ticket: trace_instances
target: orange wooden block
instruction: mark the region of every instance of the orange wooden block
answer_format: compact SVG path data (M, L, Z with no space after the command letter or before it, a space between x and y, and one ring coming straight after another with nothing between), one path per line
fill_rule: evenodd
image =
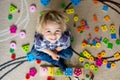
M85 27L86 26L81 26L82 31L84 31Z
M94 0L94 4L97 5L98 4L98 0Z
M101 59L102 57L102 55L100 53L97 55L98 59Z
M95 27L94 31L97 32L99 32L99 27Z
M80 26L79 28L78 26L77 31L78 32L79 32L83 31Z
M80 23L80 26L84 26L85 25L85 21L83 19Z
M98 20L96 14L93 15L93 19L96 23Z

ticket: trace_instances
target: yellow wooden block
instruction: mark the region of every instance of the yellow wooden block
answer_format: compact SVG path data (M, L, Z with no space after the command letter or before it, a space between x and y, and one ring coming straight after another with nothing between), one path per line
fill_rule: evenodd
M77 15L74 16L74 21L78 21L79 19Z
M120 59L120 55L119 52L116 52L114 55L115 60L116 59Z
M105 58L103 61L103 64L107 64L108 62Z
M94 70L95 66L96 65L91 64L90 67L91 70Z
M101 47L101 43L97 42L99 43L96 43L96 47L99 48Z
M54 68L52 67L48 67L48 76L54 76Z
M108 15L107 14L104 18L105 21L110 21L110 16Z
M76 11L72 8L68 9L66 11L67 14L72 14Z
M111 68L115 68L116 66L117 65L113 62L112 64L111 62Z
M94 61L94 57L91 56L89 59L92 63Z
M82 48L86 47L88 45L86 43L82 43Z
M79 59L80 62L83 62L84 60L83 56L82 58L81 56Z
M89 59L91 56L91 55L88 51L84 50L83 53L84 56Z
M69 20L69 17L66 17L66 22L69 22L70 18Z
M106 56L106 52L104 51L101 52L102 57L105 57Z
M102 27L102 31L107 31L108 29L106 25L102 25L101 29Z
M110 30L115 30L115 25L113 24L110 25Z

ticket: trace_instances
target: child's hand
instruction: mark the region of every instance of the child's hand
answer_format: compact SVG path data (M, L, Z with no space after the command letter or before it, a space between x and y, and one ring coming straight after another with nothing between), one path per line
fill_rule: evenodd
M64 49L61 47L57 47L56 49L58 52Z
M60 56L58 54L54 53L50 56L55 60L59 60Z

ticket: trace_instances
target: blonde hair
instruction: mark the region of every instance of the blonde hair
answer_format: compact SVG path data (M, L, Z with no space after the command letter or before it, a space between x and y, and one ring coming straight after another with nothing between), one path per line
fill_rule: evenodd
M60 25L62 29L63 32L66 31L67 26L66 25L66 20L65 22L66 17L65 14L59 11L55 10L44 10L43 12L42 10L42 15L40 16L38 21L37 30L36 29L37 33L41 33L42 28L46 25L44 24L47 24L47 21L51 21L56 23Z

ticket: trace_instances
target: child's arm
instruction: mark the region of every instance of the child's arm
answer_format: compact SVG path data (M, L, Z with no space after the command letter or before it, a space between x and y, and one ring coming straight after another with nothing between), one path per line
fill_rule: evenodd
M55 60L59 60L59 57L61 57L57 54L55 54L57 53L48 49L45 49L41 51L43 51L43 52L49 55Z

